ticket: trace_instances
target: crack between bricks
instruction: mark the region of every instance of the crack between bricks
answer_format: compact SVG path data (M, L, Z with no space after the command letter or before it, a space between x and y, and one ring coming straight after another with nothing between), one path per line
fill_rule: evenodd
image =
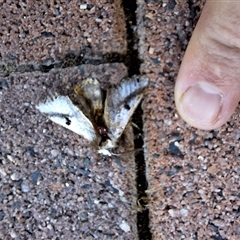
M137 220L138 240L151 240L152 237L149 226L149 211L146 205L148 204L148 197L146 193L148 186L146 175L146 167L144 154L143 147L144 143L143 138L143 121L142 119L143 111L140 103L134 114L131 120L139 127L134 129L134 145L136 152L135 156L136 170L137 197L138 199L137 204L140 208L137 214ZM122 0L125 15L127 31L127 37L128 45L127 58L125 59L125 63L128 68L128 72L129 76L136 75L140 74L140 69L141 61L139 58L138 47L138 41L139 41L136 29L137 20L136 15L137 5L136 1ZM141 151L137 151L137 149L141 149Z

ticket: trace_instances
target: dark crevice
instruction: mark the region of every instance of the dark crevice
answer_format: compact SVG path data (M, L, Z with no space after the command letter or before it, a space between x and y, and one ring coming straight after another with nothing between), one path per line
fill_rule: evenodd
M141 151L136 151L135 159L136 165L136 173L137 177L136 178L138 197L138 208L139 210L137 214L137 222L138 234L139 240L151 240L152 238L149 226L149 211L147 206L148 204L148 198L146 192L148 188L148 183L146 177L146 168L143 147L144 142L143 139L143 124L142 117L143 111L140 104L138 108L136 110L133 116L132 121L136 124L138 128L134 128L134 134L135 138L134 141L135 149L141 149Z
M124 65L128 66L130 61L128 56L124 54L120 54L115 52L109 53L102 53L94 54L91 52L82 52L78 55L71 53L67 54L62 60L55 60L55 61L51 59L46 60L40 64L27 64L19 65L13 62L1 63L0 64L0 76L1 76L5 77L10 75L11 73L18 72L22 73L38 71L44 72L48 72L53 69L72 67L86 64L97 65L103 64L106 63L116 63L120 62L126 64Z
M127 55L125 59L125 63L127 67L128 65L128 70L129 76L136 75L140 74L140 70L141 60L139 59L138 52L138 39L136 29L137 20L136 19L136 14L137 6L136 1L123 0L122 2L124 10L126 23L127 31L127 42L128 48Z
M143 147L143 123L142 118L143 112L140 104L136 110L133 116L132 121L136 124L138 128L134 128L134 134L135 138L134 141L135 149L141 149L141 151L136 151L135 159L136 165L136 179L138 198L138 205L137 222L138 236L139 240L151 240L152 238L149 226L149 211L147 207L148 201L146 192L148 185L146 177L146 168ZM127 31L128 49L127 56L125 60L125 63L128 68L128 72L129 76L136 75L140 74L140 68L141 62L139 58L137 45L138 43L138 38L136 30L135 31L137 22L136 18L136 14L137 6L136 1L123 0L122 2L124 10L126 22Z

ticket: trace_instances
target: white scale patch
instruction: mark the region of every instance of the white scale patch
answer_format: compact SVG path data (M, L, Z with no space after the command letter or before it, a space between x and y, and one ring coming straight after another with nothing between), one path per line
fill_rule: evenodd
M68 96L50 96L45 102L37 104L36 108L54 122L80 135L91 142L95 143L98 148L98 152L105 155L111 155L110 150L117 146L117 142L141 100L143 96L142 90L148 85L148 79L144 77L139 77L135 76L131 78L121 81L119 85L110 87L106 92L106 98L103 103L103 92L97 79L88 78L84 80L74 88L76 97L79 102L79 106L74 105Z

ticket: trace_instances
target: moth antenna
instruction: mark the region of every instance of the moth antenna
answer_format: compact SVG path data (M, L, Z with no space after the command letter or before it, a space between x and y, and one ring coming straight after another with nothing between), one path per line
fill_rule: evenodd
M141 130L136 123L132 122L131 123L132 126L140 131L141 131Z

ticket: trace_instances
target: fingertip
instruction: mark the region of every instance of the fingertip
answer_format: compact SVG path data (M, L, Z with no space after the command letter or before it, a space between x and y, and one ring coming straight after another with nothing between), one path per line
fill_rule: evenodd
M179 89L181 90L181 80L178 80L178 84L176 84L175 91L175 101L177 110L180 116L189 124L194 127L205 130L210 130L218 128L224 124L230 117L234 111L238 103L238 95L231 92L226 92L220 88L211 83L204 81L198 81L194 82L188 87L185 86L185 91L180 92Z

